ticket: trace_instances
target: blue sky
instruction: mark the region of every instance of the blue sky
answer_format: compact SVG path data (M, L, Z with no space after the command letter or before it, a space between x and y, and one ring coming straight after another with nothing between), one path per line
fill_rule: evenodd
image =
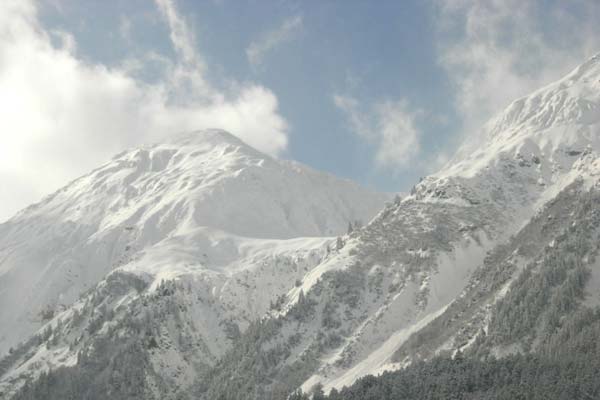
M436 61L435 44L431 6L425 2L383 2L377 7L366 1L332 2L244 1L180 1L176 3L179 12L193 29L198 48L208 64L209 79L220 84L229 79L257 82L273 91L279 100L279 111L290 124L289 144L284 156L382 190L393 191L403 190L424 172L424 168L397 168L393 165L373 168L374 144L357 135L351 134L345 114L335 106L332 95L340 93L359 98L365 105L385 99L410 98L414 105L451 120L453 115L450 84ZM46 26L65 30L76 34L80 55L93 62L116 64L133 54L154 50L174 58L167 27L163 24L153 3L146 1L122 1L105 4L94 2L68 3L58 10L50 4L44 10L43 20ZM286 39L263 55L259 65L252 65L245 52L250 44L281 28L286 21L297 21ZM422 121L419 127L428 131L424 137L425 152L436 152L448 144L455 127L439 126ZM124 23L128 26L130 41L121 39ZM106 31L113 32L116 40L107 40ZM446 128L447 132L440 136L438 127Z
M13 111L3 128L4 162L0 161L1 202L0 221L125 148L156 140L176 131L220 125L260 149L279 157L290 158L383 191L405 191L420 177L441 167L463 140L477 140L481 124L517 97L557 78L600 50L598 21L600 6L594 1L476 1L472 0L340 1L144 0L84 1L66 0L24 1L8 0L0 7L0 24L5 21L0 53L4 60L0 68L0 97Z

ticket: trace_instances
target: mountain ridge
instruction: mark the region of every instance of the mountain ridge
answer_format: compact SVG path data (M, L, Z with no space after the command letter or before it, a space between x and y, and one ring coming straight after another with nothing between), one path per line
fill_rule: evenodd
M0 333L0 339L10 334L13 338L0 347L4 353L24 334L29 335L40 323L39 315L49 308L56 309L70 304L83 291L91 288L113 269L143 256L149 247L159 246L174 237L194 237L203 251L184 251L201 257L192 263L208 267L219 258L226 265L243 256L236 246L248 247L252 238L273 242L312 236L322 239L305 241L318 247L331 236L345 232L349 222L369 219L390 195L371 193L350 182L302 166L278 160L254 150L232 135L219 129L181 135L171 141L122 152L104 165L77 179L36 204L23 210L0 227L0 286L7 286L10 292L2 291L2 320L10 321ZM21 301L22 288L35 288Z
M385 205L364 227L353 226L346 236L313 238L288 237L280 232L249 237L219 224L197 225L195 211L174 216L174 221L186 221L150 247L136 248L71 307L55 316L38 335L40 343L21 346L0 371L0 386L14 393L26 379L41 375L24 371L39 362L54 379L100 385L97 397L114 386L113 378L93 378L77 375L89 367L133 377L139 390L132 398L175 398L182 395L205 399L283 398L299 387L306 391L321 384L327 391L349 385L362 376L402 368L444 353L451 357L463 353L503 355L546 348L546 340L561 331L560 321L570 324L587 312L584 293L596 290L600 265L596 262L600 187L600 93L597 88L600 69L597 56L559 81L514 102L486 126L486 144L465 155L464 148L449 166L417 183L410 194ZM208 145L207 155L218 161L205 179L218 183L223 170L235 176L236 185L253 178L236 168L238 158L248 156L236 144ZM169 164L177 153L169 153L169 144L118 156L115 164L140 163L151 170ZM120 359L114 349L125 338L140 365L112 363L105 358ZM137 182L147 195L155 186L124 173L117 186L135 194L129 183ZM274 160L249 157L249 170L268 168ZM126 235L137 235L143 224L131 228L125 212L119 221ZM207 134L216 141L222 134L217 131ZM524 311L511 317L511 306ZM287 187L282 184L274 189L277 194ZM177 140L194 142L197 136ZM75 354L84 354L83 360L74 360ZM224 167L222 157L233 163ZM261 185L260 194L271 193ZM281 180L299 174L292 171ZM519 300L529 296L532 304Z

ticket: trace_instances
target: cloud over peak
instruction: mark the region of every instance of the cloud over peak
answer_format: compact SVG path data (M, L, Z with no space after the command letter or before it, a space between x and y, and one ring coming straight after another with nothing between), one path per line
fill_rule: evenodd
M600 49L600 24L596 23L600 15L600 7L597 2L574 2L565 8L563 2L551 0L549 4L533 0L494 0L488 1L466 0L453 1L435 0L433 4L435 24L438 28L437 43L438 61L447 73L455 89L456 108L464 122L465 131L474 142L478 135L473 136L488 119L508 105L512 101L540 87L561 77Z
M176 53L176 59L161 58L164 67L157 83L146 83L134 74L136 68L143 68L146 60L128 60L129 67L111 67L98 63L83 62L77 55L75 38L67 32L58 31L49 32L39 21L35 2L23 0L8 0L0 3L0 83L0 108L4 111L0 123L0 179L3 183L0 193L0 221L10 216L24 204L30 203L97 165L124 148L158 140L168 134L203 128L216 127L230 131L252 146L276 156L286 149L288 126L284 118L279 114L277 98L270 90L257 84L233 82L226 91L215 87L205 79L206 67L195 46L193 34L171 0L156 0L157 8L169 27L171 41ZM56 45L51 36L59 37L62 44Z

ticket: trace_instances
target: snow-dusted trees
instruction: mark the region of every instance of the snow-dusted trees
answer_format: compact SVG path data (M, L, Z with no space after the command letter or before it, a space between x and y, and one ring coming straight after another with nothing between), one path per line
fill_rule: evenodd
M341 250L344 246L344 241L341 237L337 237L336 240L336 244L335 248L337 251Z
M485 400L500 399L596 399L600 394L600 382L594 374L600 367L600 359L586 356L551 359L533 355L515 355L498 360L493 358L482 360L475 358L436 358L428 362L418 362L405 369L385 374L378 377L368 376L361 378L349 387L345 387L339 391L333 390L327 395L318 392L318 398L326 400L387 400L408 399L412 400L447 399L481 399ZM307 400L311 397L297 390L290 398L296 400Z

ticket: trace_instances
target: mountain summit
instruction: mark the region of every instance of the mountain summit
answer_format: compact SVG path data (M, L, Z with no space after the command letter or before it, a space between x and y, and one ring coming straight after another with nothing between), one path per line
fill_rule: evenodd
M524 162L532 162L539 164L544 158L551 170L567 170L575 159L574 157L587 149L600 151L600 136L598 132L600 124L600 55L596 55L559 80L513 102L484 126L481 132L482 140L468 140L454 158L443 170L448 175L472 175L478 169L485 168L496 159L505 156L520 156ZM473 143L477 143L477 148L473 150Z
M0 353L4 353L20 339L31 334L45 322L43 315L49 316L72 304L83 291L91 288L112 270L166 246L188 244L187 250L201 258L189 261L205 268L223 267L237 260L253 239L278 240L306 237L329 237L345 233L349 223L369 220L381 207L389 195L370 192L351 182L318 172L298 163L275 159L259 152L225 131L213 129L179 135L169 141L123 152L104 165L77 179L40 202L23 210L0 227L0 321ZM182 256L171 248L174 253L160 256L163 265L177 265Z

